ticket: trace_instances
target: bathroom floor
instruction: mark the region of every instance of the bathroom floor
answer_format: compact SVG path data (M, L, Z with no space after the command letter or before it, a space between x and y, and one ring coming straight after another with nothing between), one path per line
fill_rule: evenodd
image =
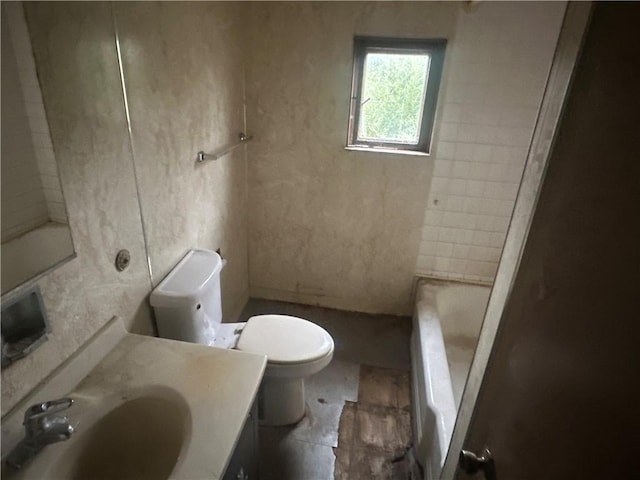
M287 314L305 318L324 327L333 337L335 344L334 358L329 366L306 381L307 416L294 427L261 427L259 431L260 465L260 480L325 480L334 479L335 458L334 449L337 445L340 417L346 401L357 402L362 370L367 372L368 366L410 371L409 351L411 328L410 318L384 315L373 315L259 299L251 299L243 311L240 321L246 321L250 316L271 313Z

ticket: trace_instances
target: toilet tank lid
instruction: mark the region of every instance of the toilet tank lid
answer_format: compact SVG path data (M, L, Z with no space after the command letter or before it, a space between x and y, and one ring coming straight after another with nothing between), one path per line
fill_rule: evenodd
M222 268L222 258L214 251L203 249L192 249L185 256L170 272L151 293L150 304L154 307L181 307L196 302L200 294L207 286L213 280L218 276Z

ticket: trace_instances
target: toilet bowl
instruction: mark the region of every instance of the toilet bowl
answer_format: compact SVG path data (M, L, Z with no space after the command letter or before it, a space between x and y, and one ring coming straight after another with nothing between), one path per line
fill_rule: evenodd
M330 335L322 328L304 319L283 315L260 315L249 318L239 338L236 349L266 355L268 360L261 391L258 402L259 418L264 425L286 425L299 421L305 415L304 379L320 371L329 364L333 356L334 344Z
M150 301L155 313L159 336L165 338L200 343L215 347L230 348L267 356L267 366L258 397L259 420L262 425L285 425L298 422L305 416L304 379L328 366L332 358L335 344L329 333L321 327L305 319L286 315L270 314L253 316L247 322L235 323L222 323L220 288L220 272L225 264L216 252L208 250L191 250L152 292Z

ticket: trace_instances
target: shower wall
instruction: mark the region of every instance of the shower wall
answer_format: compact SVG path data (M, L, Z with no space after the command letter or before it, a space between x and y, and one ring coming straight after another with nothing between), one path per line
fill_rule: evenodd
M461 10L458 16L454 38L448 48L449 65L440 99L442 105L439 134L435 140L434 167L416 269L416 274L487 283L493 282L513 208L536 119L554 52L565 8L565 2L483 2L469 10Z

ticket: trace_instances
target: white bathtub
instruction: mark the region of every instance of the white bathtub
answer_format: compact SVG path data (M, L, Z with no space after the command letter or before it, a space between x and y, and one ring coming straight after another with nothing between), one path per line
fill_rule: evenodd
M413 405L413 427L417 458L425 470L425 479L432 480L439 478L451 438L462 393L471 362L489 297L491 287L421 278L418 282L411 344Z

